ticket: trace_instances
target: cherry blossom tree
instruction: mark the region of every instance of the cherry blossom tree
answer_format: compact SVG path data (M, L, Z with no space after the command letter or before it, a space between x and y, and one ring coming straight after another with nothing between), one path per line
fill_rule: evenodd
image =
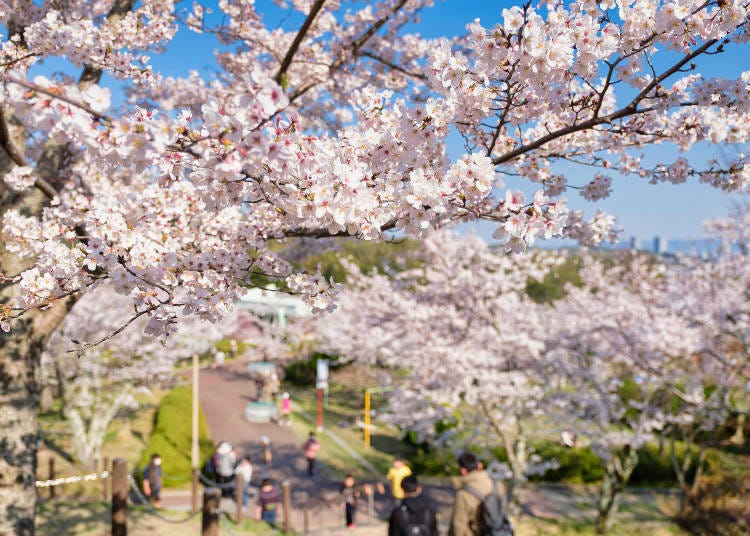
M551 253L517 257L489 248L479 237L455 237L442 231L426 238L417 256L423 267L384 274L363 274L354 272L340 296L338 308L319 327L326 351L351 359L390 368L407 368L410 374L394 383L395 390L389 394L386 418L395 425L417 433L420 439L457 450L475 446L489 447L500 441L508 455L511 477L511 495L516 506L522 486L538 464L532 463L527 424L541 413L540 402L544 396L544 379L539 366L539 356L544 347L543 323L544 307L533 302L525 293L529 277L541 278L562 257Z
M226 329L233 329L235 315L231 315L221 327L205 321L187 319L164 343L156 337L141 335L146 319L140 318L127 328L127 333L120 337L110 337L130 316L130 300L104 285L80 299L50 339L42 359L43 376L57 382L62 401L64 415L70 427L76 459L82 464L97 466L106 431L119 412L127 407L137 407L136 395L153 387L160 386L174 378L174 367L177 361L198 354L209 353L214 347L214 342L224 338ZM81 354L68 352L72 341L92 341L108 339Z
M715 445L716 440L710 432L722 426L731 412L739 414L737 432L730 440L741 444L744 439L742 433L749 392L750 364L747 341L750 327L747 302L750 289L750 260L747 255L748 221L741 208L730 217L705 222L706 236L716 244L715 250L702 257L693 255L681 258L669 273L668 283L671 305L698 330L701 343L700 353L683 363L685 378L676 393L679 406L691 405L692 411L678 411L668 424L668 429L671 434L671 453L678 481L683 491L682 509L688 507L686 500L695 492L699 483L707 446ZM683 445L682 455L678 456L674 447L675 439L681 440ZM688 478L688 471L694 471L693 479Z
M701 169L684 158L652 165L635 154L642 147L669 141L685 151L697 143L735 143L747 139L747 78L705 79L691 66L747 41L747 5L743 0L696 2L580 2L503 9L501 24L487 29L473 22L466 36L451 41L425 39L404 29L431 0L388 0L345 8L337 0L294 0L284 5L303 14L298 29L269 28L251 0L220 0L224 23L212 27L200 2L183 18L170 0L45 1L0 0L2 100L0 108L0 167L4 185L0 198L4 250L0 251L1 300L2 354L2 427L7 431L5 457L0 462L0 503L5 504L0 529L21 534L33 533L36 387L33 374L48 338L77 298L103 277L132 300L135 316L147 318L146 332L165 336L180 316L220 319L257 272L282 280L319 310L331 309L337 288L316 274L296 273L269 243L290 238L348 235L375 240L391 229L416 235L454 221L478 218L493 220L508 249L521 250L537 238L562 234L593 243L610 235L613 219L600 212L587 224L580 213L568 211L563 196L569 180L550 166L559 160L602 169L580 192L592 201L609 194L614 171L677 184L693 177L728 191L745 186L748 174L743 153L724 166L713 160ZM177 31L215 32L230 51L217 54L217 77L163 78L150 67L149 54L159 54ZM80 69L80 76L32 76L30 69L41 60L58 57ZM519 192L502 192L502 173L524 176L541 188L529 203ZM451 162L445 149L446 137L453 127L465 136L470 150ZM106 73L126 86L129 102L114 110L102 74Z
M700 369L688 369L685 364L701 350L699 333L692 322L674 310L665 280L667 268L645 256L637 255L608 268L600 261L590 257L586 259L581 273L584 284L581 288L570 287L566 298L555 304L545 357L552 372L565 380L560 389L547 391L549 407L558 406L557 418L590 442L592 448L602 461L605 470L598 501L597 532L603 533L609 530L621 496L638 461L638 450L658 432L672 423L696 419L695 403L672 408L675 395L687 401L699 390L703 389L703 375L689 375Z

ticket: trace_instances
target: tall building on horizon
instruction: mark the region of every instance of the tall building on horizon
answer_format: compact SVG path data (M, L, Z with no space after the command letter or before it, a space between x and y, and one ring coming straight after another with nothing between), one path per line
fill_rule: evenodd
M667 252L669 248L667 239L657 235L654 239L653 244L653 252L657 254L662 254Z

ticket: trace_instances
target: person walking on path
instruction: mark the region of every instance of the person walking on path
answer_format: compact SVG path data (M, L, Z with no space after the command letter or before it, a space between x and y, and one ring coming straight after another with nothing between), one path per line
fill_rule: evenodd
M313 476L317 455L320 448L320 443L316 437L314 432L310 432L307 440L302 447L304 456L307 461L307 472L308 476Z
M261 484L256 506L256 520L260 520L265 521L271 524L275 524L278 510L280 509L281 501L281 495L270 478L264 478Z
M355 480L352 474L348 474L345 478L340 490L340 492L344 501L345 511L345 520L348 528L353 529L354 527L354 521L358 499L362 493L360 491L356 486Z
M403 457L399 456L396 456L393 461L391 466L386 474L386 478L390 484L392 497L398 507L405 495L401 485L404 478L412 474L411 470L404 462ZM377 484L379 493L383 494L385 491L384 487L381 482Z
M250 495L250 484L253 470L250 456L246 455L240 462L235 469L234 474L242 478L242 509L244 510L248 508Z
M392 511L389 519L388 536L438 536L436 510L422 494L422 489L415 475L407 475L400 483L404 496L401 504Z
M152 454L149 465L144 469L143 476L143 483L144 493L151 501L155 508L160 508L160 493L162 486L162 476L161 459L158 454Z
M291 421L290 414L291 416L291 402L290 398L289 393L285 392L282 394L281 409L281 420L280 424L287 426L289 426Z
M461 476L454 479L454 485L457 491L451 520L449 536L480 536L482 497L486 497L494 492L493 482L491 478L473 453L465 452L459 456L458 461ZM503 484L498 484L497 494L504 494L505 490Z
M262 446L262 456L263 466L261 476L264 478L268 477L272 460L272 451L271 447L270 440L267 436L264 435L260 437L260 441Z
M234 479L234 472L237 461L236 455L231 445L227 441L222 441L216 450L214 457L214 466L217 477L217 483L221 486L223 496L228 496L232 493L230 484Z

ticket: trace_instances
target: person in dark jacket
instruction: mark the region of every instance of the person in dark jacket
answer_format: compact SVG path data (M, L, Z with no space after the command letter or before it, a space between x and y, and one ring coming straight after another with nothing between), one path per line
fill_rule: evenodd
M411 536L417 534L421 536L438 536L436 512L429 500L421 494L422 490L415 475L409 475L402 480L401 485L404 492L404 498L400 505L393 509L389 521L388 536Z
M143 473L143 479L144 494L152 501L154 508L160 508L160 493L162 486L162 478L161 459L158 454L153 454L149 464L145 469Z

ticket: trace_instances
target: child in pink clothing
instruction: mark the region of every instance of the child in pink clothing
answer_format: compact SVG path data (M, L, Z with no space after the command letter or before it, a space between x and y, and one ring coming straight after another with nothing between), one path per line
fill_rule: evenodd
M285 392L282 396L281 410L282 416L281 423L286 425L290 425L291 403L290 399L289 394Z

